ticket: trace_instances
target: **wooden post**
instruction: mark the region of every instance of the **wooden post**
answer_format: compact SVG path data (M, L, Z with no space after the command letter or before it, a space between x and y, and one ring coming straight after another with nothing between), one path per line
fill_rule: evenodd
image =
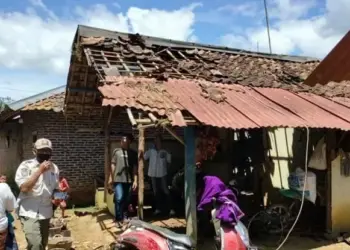
M139 219L143 220L143 214L144 196L144 155L145 145L144 132L144 128L139 128L139 132L138 151L138 215Z
M104 162L104 170L105 174L104 189L104 202L108 201L107 200L108 183L110 175L111 164L110 145L110 123L113 111L113 109L112 107L108 107L108 115L104 130L105 138L105 143Z
M326 175L326 184L325 182L326 190L326 229L327 237L328 237L332 238L334 233L333 231L332 210L332 161L334 160L332 152L333 151L339 146L341 141L337 144L336 139L336 134L329 130L326 133L326 139L325 137L326 147L326 162L327 166Z
M196 201L196 181L195 158L195 135L193 127L188 126L184 128L185 146L185 201L186 223L186 233L197 243L197 224Z

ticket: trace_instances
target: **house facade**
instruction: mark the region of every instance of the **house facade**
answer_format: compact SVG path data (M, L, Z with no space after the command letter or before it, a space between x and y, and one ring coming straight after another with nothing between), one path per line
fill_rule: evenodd
M104 178L104 147L105 139L103 131L105 116L102 108L97 108L88 112L90 113L65 115L63 111L63 102L65 94L64 88L58 88L38 95L16 102L11 105L16 110L12 112L8 119L1 124L0 133L0 173L5 173L12 179L17 168L21 161L32 158L33 156L33 144L37 138L45 137L51 140L53 144L53 160L58 166L62 175L66 177L69 182L72 189L71 198L72 205L89 205L93 204L95 197L95 182L96 178ZM111 128L111 137L112 148L118 147L118 134L122 132L130 133L134 133L126 113L121 113L116 117L112 117ZM172 153L174 158L172 167L176 168L180 168L183 163L183 146L177 142L168 134L163 132L163 136L165 140L165 145ZM154 136L154 130L147 134L146 140L148 145ZM177 133L181 135L182 131L178 129Z

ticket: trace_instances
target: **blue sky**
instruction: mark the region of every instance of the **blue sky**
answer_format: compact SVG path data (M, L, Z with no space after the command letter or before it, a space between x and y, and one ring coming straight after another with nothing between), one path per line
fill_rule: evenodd
M183 0L151 1L140 0L106 1L82 0L78 1L64 0L0 0L0 31L2 35L0 39L0 80L1 96L9 96L17 100L58 86L66 84L66 78L71 42L78 23L108 29L139 33L168 38L201 42L251 50L268 51L268 46L266 33L263 0L210 0L195 1ZM306 55L321 58L325 56L330 50L349 29L350 17L350 0L267 0L271 24L272 49L274 53Z

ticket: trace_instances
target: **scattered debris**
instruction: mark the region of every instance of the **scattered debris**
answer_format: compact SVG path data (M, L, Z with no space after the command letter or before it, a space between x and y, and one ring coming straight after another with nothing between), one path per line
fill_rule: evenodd
M199 85L200 86L202 91L201 95L204 97L209 99L217 103L225 102L226 98L224 95L224 91L212 85L201 82Z
M166 81L169 77L174 78L203 79L212 82L231 84L241 84L254 87L273 87L287 85L285 87L302 83L318 64L318 60L301 62L287 61L285 57L276 55L268 56L263 54L238 51L229 53L196 48L192 49L177 48L173 50L166 46L171 46L171 44L162 46L153 44L152 40L138 34L134 35L130 34L113 40L105 38L101 43L101 38L90 38L89 46L99 47L100 50L118 51L123 58L125 63L131 65L142 64L147 70L141 70L137 72L139 76L155 78ZM109 65L115 64L111 59ZM96 44L91 44L93 40Z

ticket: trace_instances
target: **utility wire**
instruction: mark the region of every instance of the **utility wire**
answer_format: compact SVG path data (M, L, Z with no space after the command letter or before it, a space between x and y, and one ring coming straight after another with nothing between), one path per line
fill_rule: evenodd
M266 21L267 32L269 47L270 54L272 54L272 48L271 44L270 31L269 19L268 12L267 4L267 0L264 0L265 15Z
M294 229L300 217L303 207L305 199L305 195L307 183L308 171L308 164L309 146L310 136L310 132L308 127L306 127L306 143L305 162L305 169L304 182L302 192L301 202L300 206L299 211L295 220L282 243L280 244L276 250L280 250L286 242Z
M16 91L18 91L30 93L39 93L36 91L24 89L20 89L12 88L2 87L0 84L0 90Z

